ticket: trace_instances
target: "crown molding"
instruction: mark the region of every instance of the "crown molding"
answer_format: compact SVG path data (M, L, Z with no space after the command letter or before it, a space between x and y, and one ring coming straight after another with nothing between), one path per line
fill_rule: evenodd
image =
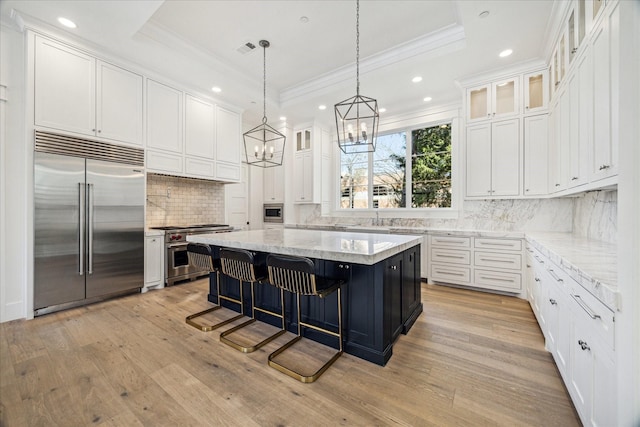
M491 81L498 80L511 77L515 75L538 71L538 70L546 68L546 62L542 59L533 59L514 64L513 66L506 68L500 68L494 69L481 73L455 80L455 84L459 86L462 89Z
M542 56L545 60L551 57L555 45L555 41L560 35L565 18L573 2L565 1L555 0L552 9L545 31L545 37L542 46Z
M465 35L463 25L453 24L439 30L398 45L364 59L360 61L360 75L362 75L419 55L432 58L461 49L465 46ZM297 104L310 95L315 95L328 88L352 79L356 73L356 67L355 63L324 74L318 77L285 89L280 93L280 104L282 108Z

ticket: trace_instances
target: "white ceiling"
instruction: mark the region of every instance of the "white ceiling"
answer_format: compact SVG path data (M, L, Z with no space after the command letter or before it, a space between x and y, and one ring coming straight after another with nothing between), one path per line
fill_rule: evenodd
M222 87L222 92L212 96L246 109L245 121L255 121L262 116L262 50L258 45L259 40L266 39L272 44L267 50L267 113L271 123L284 114L292 121L316 119L329 124L333 119L333 104L355 94L355 0L265 0L259 1L193 0L83 0L61 1L3 0L0 7L4 23L13 8L28 21L49 24L100 47L110 54L120 56L186 85L193 91L208 92L213 85ZM422 98L432 96L431 105L450 103L462 99L454 80L534 59L542 60L553 0L461 0L457 1L437 0L408 1L402 0L360 0L360 70L361 94L374 98L392 115L427 107ZM56 21L58 15L70 18L79 25L75 30L64 30ZM257 48L243 55L236 50L248 41ZM498 58L498 53L508 47L515 51L509 58ZM419 84L410 81L417 74L424 78ZM490 12L487 18L478 17L484 9ZM325 111L318 110L318 104L328 105ZM307 23L300 22L303 16L309 18Z

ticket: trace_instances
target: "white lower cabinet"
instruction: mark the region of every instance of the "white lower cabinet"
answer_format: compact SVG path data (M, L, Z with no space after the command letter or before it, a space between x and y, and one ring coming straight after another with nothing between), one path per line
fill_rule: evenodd
M165 251L164 234L154 233L150 233L145 236L145 260L144 277L145 283L142 292L146 292L151 288L160 288L164 287L165 280L164 275L164 255Z
M527 281L529 300L545 338L546 349L552 354L578 413L584 425L593 426L617 426L617 411L614 333L615 314L574 280L561 268L557 266L537 250L527 246Z
M440 282L513 293L520 293L522 289L522 239L503 239L467 236L430 235L428 265L429 274L428 279L432 282Z

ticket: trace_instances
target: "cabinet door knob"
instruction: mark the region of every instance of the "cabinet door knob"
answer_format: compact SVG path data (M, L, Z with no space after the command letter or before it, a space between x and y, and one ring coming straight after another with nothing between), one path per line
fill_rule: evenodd
M573 181L578 180L578 177L572 177L571 181L572 180Z
M552 305L557 305L557 301L554 299L550 298L549 301Z
M601 165L599 168L599 170L602 170L607 169L611 166L609 165Z
M396 270L397 270L397 266L393 265L389 267L391 268L389 269Z

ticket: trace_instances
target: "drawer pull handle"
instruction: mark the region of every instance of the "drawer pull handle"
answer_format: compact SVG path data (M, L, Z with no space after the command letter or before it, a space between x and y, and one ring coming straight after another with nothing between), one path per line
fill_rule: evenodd
M497 277L485 276L480 276L482 279L489 280L499 281L504 282L512 283L515 281L511 279L506 279Z
M511 243L507 243L493 242L480 242L480 245L495 246L506 246L510 247L515 246Z
M492 258L480 258L481 261L498 262L514 264L513 260L492 259L490 259Z
M549 302L553 305L557 305L557 301L555 299L551 298L550 297Z
M449 258L460 259L464 259L464 256L445 255L440 254L442 255L437 255L438 257L443 258Z
M544 264L544 261L539 258L538 255L534 255L534 257L539 263Z
M581 308L593 319L599 319L602 317L601 316L593 312L589 306L583 301L579 295L575 294L571 294L572 297Z
M590 351L590 347L588 346L587 342L583 341L584 340L579 340L578 343L582 350L586 350Z
M559 282L563 282L563 279L559 278L555 273L553 269L548 269L549 274L557 281Z
M533 279L537 282L540 282L540 278L536 277Z
M436 271L437 273L442 274L449 275L460 276L464 276L464 274L462 273L446 272L440 271Z

